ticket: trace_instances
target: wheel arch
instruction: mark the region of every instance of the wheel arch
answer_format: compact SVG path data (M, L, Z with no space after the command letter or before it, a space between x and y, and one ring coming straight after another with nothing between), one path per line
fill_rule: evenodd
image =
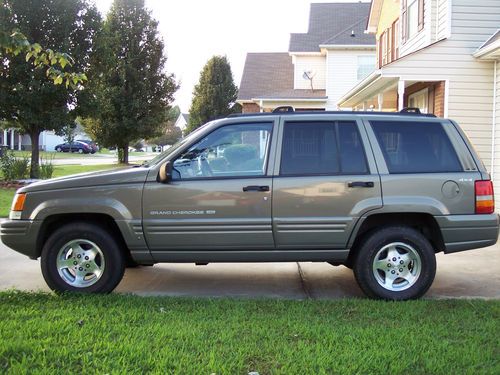
M349 247L351 250L349 254L349 262L356 252L357 247L366 235L375 230L383 227L392 226L405 226L413 228L417 230L427 238L433 247L436 253L444 251L445 245L441 230L435 218L429 213L410 212L406 213L387 213L373 214L361 219L356 231L352 235L349 242Z
M76 215L72 213L70 214L56 214L49 216L44 219L37 237L36 257L40 256L44 244L53 232L62 226L81 222L94 224L107 230L113 237L116 241L125 258L126 261L132 260L130 250L127 245L122 232L113 217L109 215L101 213L84 213Z

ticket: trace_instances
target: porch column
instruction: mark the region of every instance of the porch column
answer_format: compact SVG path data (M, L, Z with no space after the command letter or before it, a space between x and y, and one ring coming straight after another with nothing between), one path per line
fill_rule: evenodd
M404 107L404 103L405 85L405 81L403 80L399 80L398 83L398 111L401 111Z
M384 95L383 93L379 93L377 97L378 103L378 111L382 111L383 109L383 105Z
M18 150L21 151L22 149L22 136L19 132L18 134Z
M259 103L260 108L260 112L264 112L263 105L263 100L260 100L260 105Z
M11 150L14 150L15 148L14 141L15 137L14 139L14 133L15 133L14 129L11 129L11 147L10 145Z
M7 146L7 136L8 138L7 130L4 130L3 133L3 145L6 146Z

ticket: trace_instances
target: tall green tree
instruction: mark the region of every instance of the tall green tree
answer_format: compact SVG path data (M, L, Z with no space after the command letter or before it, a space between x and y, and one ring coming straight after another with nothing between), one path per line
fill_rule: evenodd
M226 56L214 56L205 65L200 74L200 78L198 83L194 89L192 102L189 114L189 123L187 129L187 133L192 131L206 122L238 111L239 106L235 106L235 102L238 93L238 89L234 82L231 68Z
M101 24L101 18L95 6L88 0L0 0L0 29L4 47L0 57L0 119L30 136L32 148L30 177L36 178L39 174L39 135L44 130L59 130L73 121L76 114L75 108L84 100L83 91L75 88L71 85L60 85L65 77L55 78L52 70L42 69L40 65L48 67L59 63L64 70L66 64L63 60L70 56L73 63L68 72L78 72L83 75L89 68L94 41ZM8 43L12 43L13 34L9 34L11 30L16 30L26 39L26 43L32 43L33 56L9 50ZM64 51L67 55L53 51ZM34 63L26 60L35 59ZM36 60L41 57L44 61Z
M95 65L96 69L89 75L89 84L95 100L95 118L87 123L91 125L93 133L102 146L118 146L119 163L128 163L128 149L130 143L139 139L147 139L158 135L170 105L173 100L173 95L178 88L173 75L165 72L166 57L164 53L164 43L158 32L158 22L152 18L150 11L145 8L144 0L115 0L104 24L103 34L98 43L98 60Z

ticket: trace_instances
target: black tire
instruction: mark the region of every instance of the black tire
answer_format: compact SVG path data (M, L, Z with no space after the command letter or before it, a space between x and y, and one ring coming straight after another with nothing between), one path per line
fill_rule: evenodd
M123 277L125 266L125 262L123 254L120 250L114 236L105 230L95 225L83 222L74 222L66 225L57 230L48 238L43 247L41 257L41 267L43 276L49 287L56 292L104 293L108 293L114 290ZM105 262L105 266L97 281L92 285L81 287L76 287L69 284L59 273L57 265L58 252L68 243L77 239L80 240L90 241L99 247Z
M57 147L56 150L56 152L62 152L62 149L59 147Z
M393 300L403 300L416 299L425 294L430 287L434 279L436 271L436 262L434 249L425 236L413 228L402 226L393 226L374 231L364 237L356 250L353 269L355 277L360 287L368 297L376 299ZM387 260L381 259L388 255L381 250L385 247L397 243L402 244L395 247L397 251L405 254L405 246L418 255L419 259L403 265L407 269L399 268L399 260L392 262L396 257ZM375 258L379 252L377 259L387 263L387 269L392 273L403 270L405 277L392 281L386 278L384 282L385 271L374 269ZM386 288L380 283L392 283ZM389 290L395 286L401 290ZM416 275L409 275L410 271L415 272ZM417 266L420 270L417 275ZM388 268L390 263L393 268Z

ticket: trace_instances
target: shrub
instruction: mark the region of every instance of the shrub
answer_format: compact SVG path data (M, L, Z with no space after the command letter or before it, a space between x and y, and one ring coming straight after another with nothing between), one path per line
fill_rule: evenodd
M20 157L15 157L15 156L12 150L5 150L5 151L0 158L0 169L3 175L3 179L6 181L11 181L28 178L29 174L30 159L27 155L23 155Z
M52 157L48 157L45 159L41 158L40 171L40 178L43 179L51 179L54 171L54 167L53 162L54 156L50 156Z

